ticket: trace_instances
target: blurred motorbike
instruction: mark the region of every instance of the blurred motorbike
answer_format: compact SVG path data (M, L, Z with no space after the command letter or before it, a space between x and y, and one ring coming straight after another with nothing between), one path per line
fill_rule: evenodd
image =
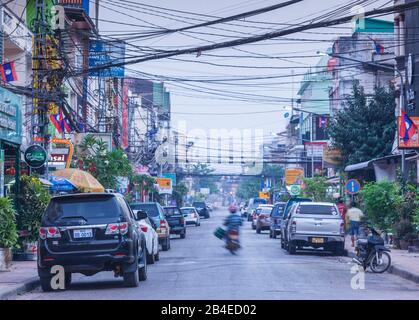
M239 239L239 235L237 230L231 230L226 233L226 249L230 251L231 254L236 254L236 252L239 248L240 249Z

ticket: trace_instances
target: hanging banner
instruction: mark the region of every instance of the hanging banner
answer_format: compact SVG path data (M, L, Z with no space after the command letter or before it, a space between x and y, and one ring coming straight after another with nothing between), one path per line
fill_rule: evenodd
M407 135L411 137L406 141L404 141L403 138L400 133L401 132L402 118L403 117L398 117L398 148L401 149L415 149L419 148L419 117L412 117L411 115L410 120L414 123L411 126L410 132ZM405 128L409 129L407 126Z

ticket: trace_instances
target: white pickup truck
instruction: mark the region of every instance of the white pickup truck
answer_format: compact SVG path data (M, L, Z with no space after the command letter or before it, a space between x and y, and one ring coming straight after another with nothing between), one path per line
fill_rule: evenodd
M290 254L295 254L296 250L305 247L323 248L325 250L332 251L337 255L342 255L344 250L344 223L338 209L335 204L323 202L302 202L293 206L289 215L286 221L286 231L284 237L285 247Z

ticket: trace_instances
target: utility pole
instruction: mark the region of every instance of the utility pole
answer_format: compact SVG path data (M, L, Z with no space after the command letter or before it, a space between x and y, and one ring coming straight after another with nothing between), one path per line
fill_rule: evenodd
M95 0L95 23L97 31L99 31L99 0Z
M0 0L0 63L2 63L4 58L4 35L3 18L3 6L4 8L3 0Z

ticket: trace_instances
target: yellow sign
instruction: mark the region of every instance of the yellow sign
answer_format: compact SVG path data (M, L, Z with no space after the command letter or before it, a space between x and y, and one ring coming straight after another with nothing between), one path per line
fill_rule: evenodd
M172 180L169 178L157 178L156 180L158 185L159 185L160 188L167 189L172 187Z
M285 174L285 179L286 185L300 185L303 183L304 173L304 169L302 168L293 168L289 169L286 169Z
M269 192L259 192L259 198L269 199L270 197L270 196Z

